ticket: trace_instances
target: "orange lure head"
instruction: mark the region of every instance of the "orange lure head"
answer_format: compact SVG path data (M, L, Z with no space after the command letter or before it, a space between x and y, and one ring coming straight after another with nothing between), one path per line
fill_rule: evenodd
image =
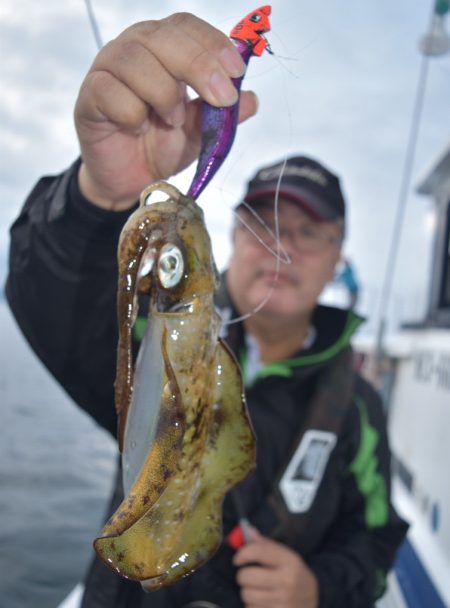
M265 5L251 12L238 23L232 30L229 37L236 40L244 41L252 47L253 55L261 56L264 50L271 52L270 47L263 34L271 30L270 25L269 16L271 13L271 5Z

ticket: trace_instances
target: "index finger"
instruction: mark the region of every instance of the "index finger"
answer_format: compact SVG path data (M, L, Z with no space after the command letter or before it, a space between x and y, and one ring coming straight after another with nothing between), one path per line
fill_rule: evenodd
M278 573L270 568L258 566L246 566L238 569L236 575L236 579L240 587L249 587L263 589L271 589L278 580Z
M258 564L262 566L271 567L279 566L281 562L285 561L287 557L287 553L291 553L290 549L283 545L266 537L261 537L256 540L243 546L235 555L233 559L234 565L238 567L248 564Z
M233 43L225 34L201 19L189 13L177 13L159 21L149 21L131 26L142 45L148 49L174 79L185 82L190 86L205 100L213 105L231 105L237 101L237 92L230 79L241 76L245 71L245 65Z

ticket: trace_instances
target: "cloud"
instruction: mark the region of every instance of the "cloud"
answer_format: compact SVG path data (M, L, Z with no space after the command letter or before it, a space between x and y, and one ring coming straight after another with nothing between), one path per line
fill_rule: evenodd
M206 210L213 241L220 244L217 257L225 264L232 205L242 196L243 183L258 165L292 152L305 152L322 159L342 176L350 205L350 233L346 248L365 286L379 289L387 262L387 254L411 119L420 61L416 43L427 27L430 9L422 3L413 4L408 0L368 2L351 2L344 12L339 2L305 3L291 0L273 4L272 19L273 30L268 36L277 56L252 59L243 87L255 89L261 102L258 117L240 127L232 153L201 200ZM0 101L0 194L3 204L0 210L0 251L7 248L7 228L30 188L41 174L59 172L79 153L72 121L73 106L81 81L95 55L95 44L83 3L77 0L30 3L25 0L4 0L0 9L1 55L9 59L0 63L1 96ZM450 107L450 59L430 61L428 85L400 254L397 288L404 292L421 281L425 298L429 242L414 228L421 223L429 202L412 194L416 177L447 142ZM161 17L186 6L175 0L152 6L142 0L134 2L94 0L93 4L104 42L119 34L123 28L138 20ZM253 0L231 0L226 4L198 1L189 3L189 10L227 31L247 12L254 8ZM421 253L413 280L406 270L412 245Z

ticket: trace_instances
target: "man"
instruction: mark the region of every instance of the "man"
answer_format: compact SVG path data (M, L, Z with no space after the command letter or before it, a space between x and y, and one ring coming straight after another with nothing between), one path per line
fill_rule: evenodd
M257 468L224 502L224 543L208 564L173 586L145 596L139 584L122 580L96 561L89 574L83 608L98 608L210 606L260 608L369 607L383 590L384 578L407 528L389 503L389 455L379 398L352 370L349 340L359 321L352 313L317 306L317 299L326 282L332 278L344 232L345 206L338 178L315 160L296 156L286 163L264 168L250 181L246 198L249 208L239 206L238 214L253 234L237 223L233 232L234 250L217 299L225 317L245 318L229 326L226 338L243 368L248 406L257 437ZM213 105L229 105L237 99L230 78L241 75L245 66L225 35L193 16L183 14L130 27L99 53L81 88L74 115L83 158L60 176L42 179L33 190L12 230L11 264L7 287L8 300L18 321L33 348L75 401L109 431L115 432L113 393L117 336L115 301L117 272L116 253L118 235L144 185L175 173L195 159L199 149L199 102L185 100L186 83ZM281 245L290 263L279 263L266 247L267 235L248 208L253 209L269 224L273 224L273 199L282 174L278 216ZM240 116L243 120L255 112L255 100L251 93L241 94ZM251 542L241 545L238 522L249 519ZM118 486L111 509L122 497Z

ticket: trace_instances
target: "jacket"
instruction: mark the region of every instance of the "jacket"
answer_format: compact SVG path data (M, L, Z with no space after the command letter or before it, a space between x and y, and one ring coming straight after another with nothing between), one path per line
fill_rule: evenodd
M298 551L319 579L321 607L369 608L384 591L385 578L407 529L390 504L390 457L382 405L376 392L352 369L350 339L361 321L351 312L318 305L313 318L314 340L290 359L262 368L246 384L246 399L257 439L257 468L236 490L243 513L262 533L282 541ZM22 331L41 360L79 406L112 434L116 431L113 390L117 340L116 308L117 270L116 252L119 233L130 212L110 212L95 207L83 198L77 187L78 161L60 176L42 178L31 192L11 230L10 270L6 288L7 299ZM231 561L233 551L226 542L206 565L172 587L149 594L142 593L140 585L122 580L95 560L88 575L83 608L181 607L195 600L204 600L225 608L242 607ZM230 326L228 341L245 371L249 347L241 323ZM223 521L225 538L235 528L240 515L231 496L225 497ZM224 287L217 298L226 318L236 314ZM119 482L110 509L121 500L121 490Z

